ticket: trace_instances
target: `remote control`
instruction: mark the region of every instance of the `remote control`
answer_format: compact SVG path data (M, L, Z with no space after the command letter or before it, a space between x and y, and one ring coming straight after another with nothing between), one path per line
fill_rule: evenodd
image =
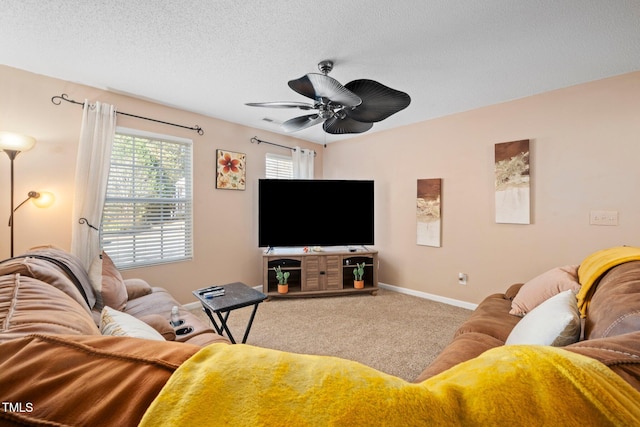
M212 286L210 287L204 288L199 290L199 292L201 295L208 292L213 291L225 290L220 286Z
M220 289L222 290L218 290L204 293L204 295L203 296L208 299L219 296L223 296L225 292L224 293L224 289Z

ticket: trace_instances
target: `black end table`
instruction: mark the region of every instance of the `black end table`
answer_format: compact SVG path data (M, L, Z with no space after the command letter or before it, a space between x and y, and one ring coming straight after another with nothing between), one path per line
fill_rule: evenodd
M203 309L210 319L212 324L220 336L225 332L232 343L235 344L236 342L227 325L227 320L231 311L237 309L253 305L253 310L241 342L245 344L249 333L259 304L267 298L266 295L240 282L235 282L221 286L225 291L224 295L218 296L211 298L207 298L203 295L210 289L210 287L199 289L192 292L198 299L202 303ZM219 326L212 313L217 315L220 324Z

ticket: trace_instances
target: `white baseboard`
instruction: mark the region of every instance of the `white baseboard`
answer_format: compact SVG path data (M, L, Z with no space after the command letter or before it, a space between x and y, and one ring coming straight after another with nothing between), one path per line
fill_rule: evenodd
M477 304L467 302L445 297L423 292L387 284L382 283L378 283L378 287L384 289L397 292L414 296L447 304L471 310L475 310L477 308Z
M478 304L476 304L440 296L433 294L423 292L387 284L380 283L377 285L381 288L392 291L410 295L451 305L471 310L475 310ZM191 310L201 308L201 304L199 301L195 301L183 305L184 309ZM259 291L262 291L262 286L258 285L253 288Z

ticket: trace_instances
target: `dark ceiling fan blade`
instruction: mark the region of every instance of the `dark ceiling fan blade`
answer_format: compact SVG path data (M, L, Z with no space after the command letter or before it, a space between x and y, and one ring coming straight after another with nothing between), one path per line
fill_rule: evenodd
M324 122L323 127L324 131L331 134L343 134L362 133L367 131L373 127L373 123L366 123L358 121L352 120L350 118L346 117L342 119L335 117L331 117Z
M348 107L354 107L359 105L363 101L358 96L343 86L336 80L324 74L310 73L298 79L292 80L288 82L290 88L302 95L308 97L317 101L322 102L322 98L326 98L333 103Z
M277 108L298 108L304 110L310 110L316 108L313 104L298 102L261 102L257 103L245 103L245 105L250 106L260 107Z
M381 121L407 107L411 103L411 98L407 93L392 89L382 84L372 80L360 79L347 83L345 87L360 97L363 101L358 107L351 110L345 110L348 117L354 120L368 123Z
M324 120L317 114L312 114L310 115L300 116L288 120L281 124L281 128L287 132L293 132L298 131L317 124Z

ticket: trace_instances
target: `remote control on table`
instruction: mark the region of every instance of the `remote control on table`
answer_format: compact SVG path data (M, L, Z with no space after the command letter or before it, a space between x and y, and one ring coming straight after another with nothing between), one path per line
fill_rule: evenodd
M212 286L198 290L201 295L208 292L215 291L223 290L225 289L221 286Z
M220 290L216 290L207 292L206 291L203 295L205 298L210 299L214 297L221 296L225 294L225 293L224 289L218 289Z

